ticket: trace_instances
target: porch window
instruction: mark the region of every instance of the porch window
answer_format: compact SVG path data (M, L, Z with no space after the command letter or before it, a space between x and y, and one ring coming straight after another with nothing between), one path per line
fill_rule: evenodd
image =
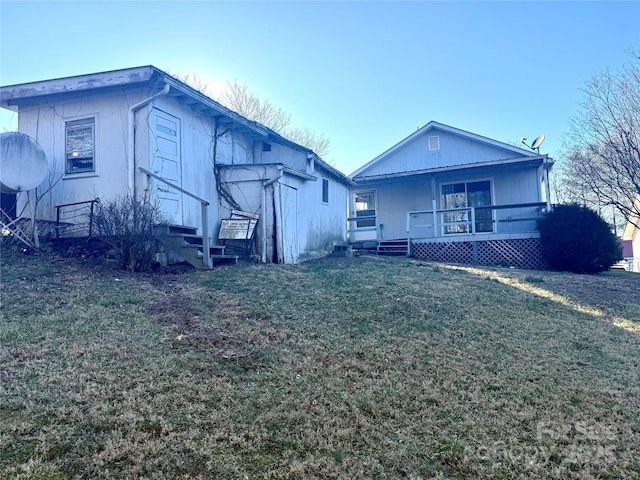
M482 208L483 207L491 206L491 180L481 180L483 181L465 182L442 185L441 189L443 209L466 209L459 212L447 212L443 214L444 234L450 234L471 233L470 227L471 215L469 207L475 207L475 233L484 233L493 232L493 223L492 208Z
M371 191L369 192L360 192L355 194L355 203L356 217L375 217L376 213L375 204L375 192ZM356 225L358 228L369 227L375 227L376 223L375 218L364 218L360 220L356 220Z
M95 118L84 119L66 122L66 174L91 172L95 172Z

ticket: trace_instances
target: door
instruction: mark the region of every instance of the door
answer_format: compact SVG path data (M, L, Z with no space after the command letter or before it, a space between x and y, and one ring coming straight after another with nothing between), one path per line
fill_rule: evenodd
M180 119L154 108L150 116L150 141L151 171L176 186L182 187L181 154L181 138ZM179 191L162 182L152 178L151 185L152 198L157 202L164 220L172 224L183 225L182 195Z
M297 264L299 259L298 236L298 222L297 189L284 184L281 185L282 211L283 254L284 263L289 264Z
M373 240L377 240L377 202L375 190L368 190L364 191L354 191L352 200L354 208L351 213L352 219L350 222L350 241L354 242L358 241Z
M475 207L475 221L474 232L479 233L488 233L493 232L493 216L492 209L483 207L490 207L492 203L491 186L491 180L481 180L483 181L464 182L442 185L442 208L447 209L460 209L460 212L445 212L442 217L444 234L471 233L470 223L471 219L469 207Z

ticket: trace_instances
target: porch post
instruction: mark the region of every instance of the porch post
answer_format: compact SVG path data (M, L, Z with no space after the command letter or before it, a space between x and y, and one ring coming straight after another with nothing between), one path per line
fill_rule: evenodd
M432 217L433 227L433 237L439 237L438 226L437 203L437 199L436 184L435 177L433 174L431 178L432 206L433 218Z
M551 197L549 179L549 170L547 161L548 159L549 158L545 157L543 165L545 186L547 209L547 211L550 211L551 207Z

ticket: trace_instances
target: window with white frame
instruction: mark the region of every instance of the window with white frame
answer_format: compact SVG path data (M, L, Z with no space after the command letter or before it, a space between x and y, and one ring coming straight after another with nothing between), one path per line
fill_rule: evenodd
M91 172L95 172L95 117L66 122L65 126L66 134L66 173L70 174Z
M355 209L356 217L364 217L356 221L357 228L374 227L376 226L376 204L375 191L355 192Z
M472 233L470 206L474 207L475 219L475 233L488 233L493 232L493 213L491 208L484 208L492 205L491 180L479 180L481 181L463 182L441 185L441 194L442 208L446 210L453 210L460 209L460 212L452 211L443 213L443 228L444 234Z
M329 203L329 183L328 179L327 179L322 178L322 203Z

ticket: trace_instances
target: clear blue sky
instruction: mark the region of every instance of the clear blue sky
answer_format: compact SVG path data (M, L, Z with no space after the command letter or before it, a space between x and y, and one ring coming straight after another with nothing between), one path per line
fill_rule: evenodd
M628 49L640 50L640 2L218 2L204 1L16 2L0 1L0 84L6 85L150 64L174 73L195 74L216 86L235 79L292 114L294 125L306 126L331 138L331 152L327 159L348 174L432 120L517 145L522 135L531 140L543 133L547 139L540 151L558 159L563 135L568 131L568 119L578 111L584 82L603 69L619 70L629 60ZM0 131L16 129L16 116L4 110L0 111Z

